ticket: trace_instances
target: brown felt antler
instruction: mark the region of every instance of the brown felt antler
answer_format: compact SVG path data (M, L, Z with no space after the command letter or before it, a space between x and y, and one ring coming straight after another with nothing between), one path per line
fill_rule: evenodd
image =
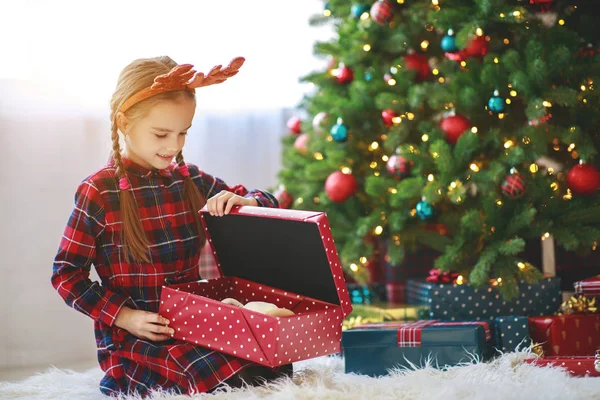
M171 69L167 74L163 74L156 77L152 85L138 92L125 101L119 110L123 113L135 104L157 94L169 91L182 90L194 90L198 88L220 83L237 74L246 60L242 57L235 57L225 69L220 65L213 67L207 75L195 71L192 64L181 64Z
M232 60L227 67L224 68L220 65L214 66L206 76L202 73L197 73L187 85L190 88L196 88L221 83L238 73L241 66L244 64L245 60L243 57L237 57Z

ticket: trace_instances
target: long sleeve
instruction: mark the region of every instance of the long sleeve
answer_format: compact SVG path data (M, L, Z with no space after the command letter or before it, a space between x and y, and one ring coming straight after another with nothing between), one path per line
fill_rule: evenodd
M188 168L192 178L201 191L205 196L208 199L220 192L224 190L232 192L243 197L256 199L258 205L263 207L278 208L279 204L275 196L267 191L255 189L250 190L246 189L243 185L229 186L221 179L210 175L198 169L198 167L188 163Z
M130 298L106 289L97 282L93 282L89 279L90 269L96 258L96 239L104 229L104 210L99 191L89 179L79 185L75 197L75 206L69 218L65 229L54 261L51 281L54 288L69 306L107 325L112 326L119 311Z

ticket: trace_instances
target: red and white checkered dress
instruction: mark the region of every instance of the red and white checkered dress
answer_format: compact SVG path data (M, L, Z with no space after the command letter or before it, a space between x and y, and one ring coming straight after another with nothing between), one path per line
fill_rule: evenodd
M99 363L105 374L99 385L103 394L112 395L137 393L145 397L151 389L159 388L185 393L206 392L250 364L246 361L175 339L158 342L140 339L114 325L116 316L122 306L158 313L162 285L201 280L200 266L208 273L202 278L211 278L218 275L210 251L201 258L199 240L194 218L184 194L183 179L175 163L163 170L146 169L128 160L124 160L126 171L150 245L150 263L128 263L124 261L120 235L122 225L120 216L118 179L112 162L83 181L75 192L75 206L69 218L54 261L51 281L53 286L69 306L91 317L94 321ZM278 207L277 200L268 192L256 190L249 191L241 185L230 187L221 180L199 170L197 166L188 163L190 176L207 199L224 189L242 196L255 198L260 206ZM93 282L88 278L93 263L101 282Z

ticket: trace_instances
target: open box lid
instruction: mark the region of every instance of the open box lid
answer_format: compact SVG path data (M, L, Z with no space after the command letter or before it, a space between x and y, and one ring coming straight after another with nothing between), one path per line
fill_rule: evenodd
M352 309L340 261L334 244L326 214L322 212L247 206L233 208L229 214L222 217L211 216L205 207L199 213L221 275L238 277L330 303L340 305L344 316L348 315Z

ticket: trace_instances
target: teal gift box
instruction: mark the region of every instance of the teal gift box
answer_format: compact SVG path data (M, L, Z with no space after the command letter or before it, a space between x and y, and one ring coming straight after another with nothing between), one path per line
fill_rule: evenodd
M552 315L559 309L562 299L562 295L560 279L556 277L542 279L536 283L519 282L519 296L511 300L505 300L501 297L498 286L490 286L477 289L467 284L440 284L430 283L423 280L407 280L407 303L414 305L425 305L429 307L429 315L431 319L447 320L451 321L472 320L478 321L485 320L491 320L498 316L507 315L530 316L537 316Z
M495 348L503 352L512 352L519 349L523 349L529 347L531 344L531 339L529 333L529 326L528 317L520 316L500 316L495 318L492 324L494 330L495 344Z
M493 356L493 334L487 322L447 322L426 320L401 323L393 322L366 324L342 332L342 347L344 351L345 372L374 376L386 375L391 369L400 367L423 366L430 360L432 366L439 367L449 366L471 361L475 357L481 360L487 360Z

